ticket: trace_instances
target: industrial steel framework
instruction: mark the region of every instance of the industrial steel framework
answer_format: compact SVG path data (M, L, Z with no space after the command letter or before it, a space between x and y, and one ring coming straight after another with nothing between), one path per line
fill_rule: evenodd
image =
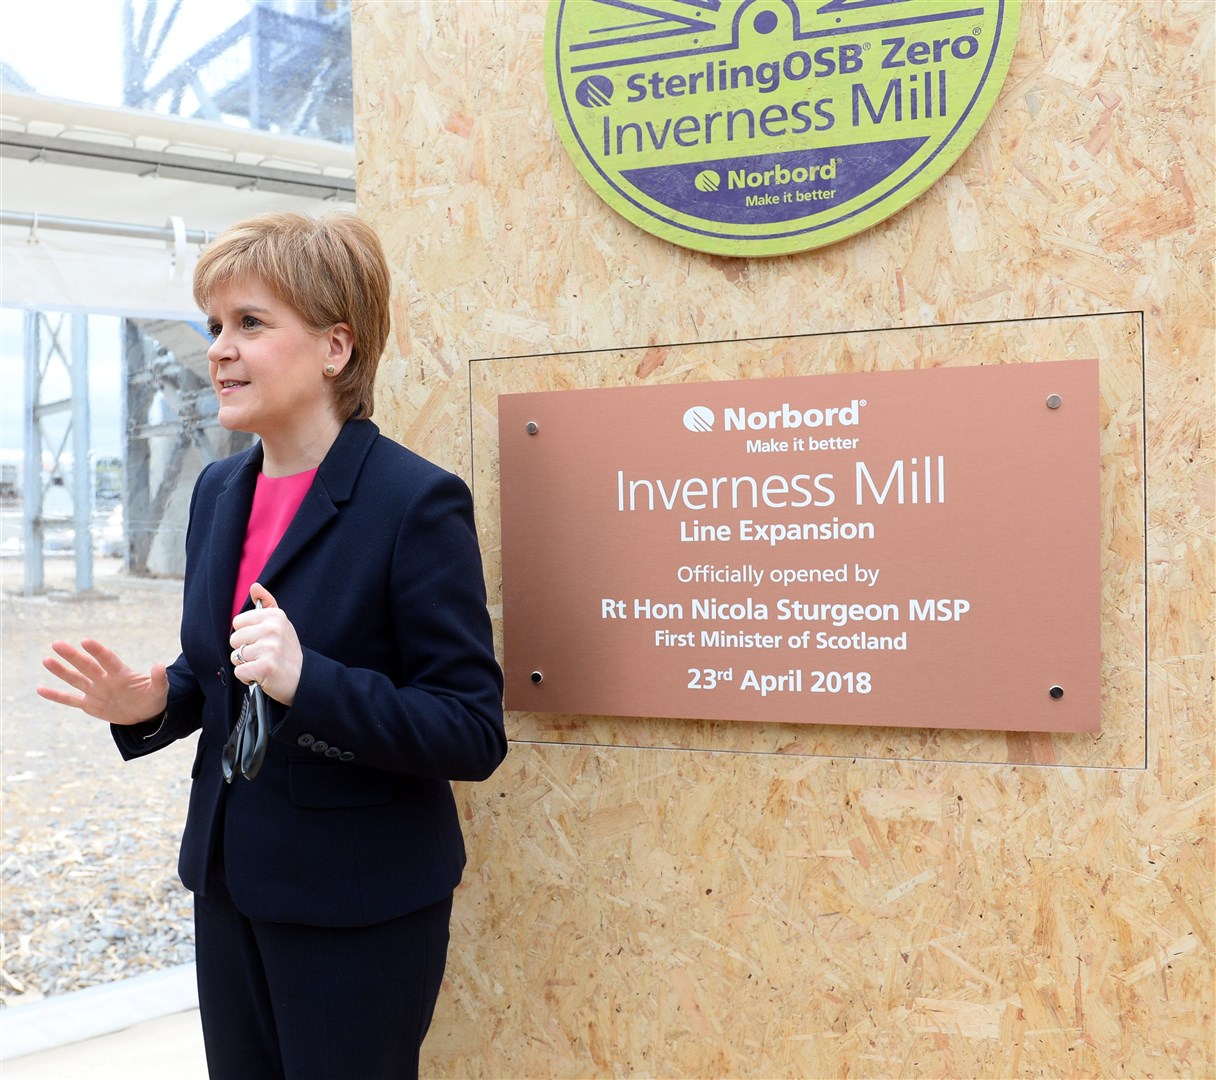
M353 140L349 0L266 0L251 4L246 15L155 82L152 73L184 1L167 5L147 0L137 12L135 0L124 0L124 102L129 106L217 121L240 117L253 128L350 144Z
M167 531L178 529L171 517L173 496L182 494L182 480L208 463L247 447L253 439L244 432L226 432L218 425L216 400L207 373L207 340L198 327L186 322L126 319L122 321L126 391L124 406L126 448L123 475L127 570L137 574L178 574L182 568L182 544L168 544L169 553L157 559L153 554L153 541Z
M72 528L75 533L75 581L77 590L92 589L91 491L87 321L85 316L27 312L24 321L24 463L23 496L24 581L26 595L44 592L44 549L47 532ZM60 487L69 489L72 513L66 515L50 513L47 506L49 492ZM56 393L67 377L68 396L45 400L43 395Z

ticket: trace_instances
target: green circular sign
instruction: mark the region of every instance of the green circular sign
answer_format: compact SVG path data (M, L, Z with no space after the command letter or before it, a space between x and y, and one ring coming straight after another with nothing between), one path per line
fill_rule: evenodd
M656 236L695 250L734 256L776 255L824 246L867 229L919 197L959 158L994 105L1014 51L1021 0L551 0L546 31L546 78L550 107L563 143L587 182L616 212Z

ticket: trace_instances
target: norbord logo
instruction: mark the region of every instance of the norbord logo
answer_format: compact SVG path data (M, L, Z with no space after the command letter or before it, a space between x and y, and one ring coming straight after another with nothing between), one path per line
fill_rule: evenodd
M756 431L778 429L792 430L803 428L809 429L840 426L849 427L858 425L860 421L860 410L867 405L866 399L852 399L848 405L819 408L798 409L784 402L779 409L767 410L748 410L744 408L726 408L723 412L723 430ZM693 406L683 414L683 425L690 431L698 433L712 432L716 426L717 418L713 410L705 406Z
M643 229L685 247L730 256L775 255L825 246L867 229L917 198L949 168L973 138L996 101L1015 49L1021 0L733 0L550 0L546 25L546 89L559 135L585 179L616 211Z

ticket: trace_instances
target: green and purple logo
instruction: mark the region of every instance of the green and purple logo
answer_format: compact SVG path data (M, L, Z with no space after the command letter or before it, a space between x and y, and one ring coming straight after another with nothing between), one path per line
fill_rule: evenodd
M1021 0L551 0L546 33L546 77L550 106L562 141L589 185L622 216L656 236L693 249L734 256L775 255L816 248L861 232L902 208L926 191L961 155L994 105L1014 51Z

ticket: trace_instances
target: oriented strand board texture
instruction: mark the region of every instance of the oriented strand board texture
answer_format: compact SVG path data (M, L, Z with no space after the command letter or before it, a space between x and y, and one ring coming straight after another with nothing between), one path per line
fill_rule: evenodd
M382 234L396 269L396 332L381 380L378 419L390 432L473 479L475 432L486 430L484 387L470 406L471 361L540 354L649 348L603 379L668 378L662 344L1143 311L1144 361L1121 354L1109 384L1103 499L1113 516L1106 571L1148 581L1147 608L1108 616L1146 689L1147 738L1139 748L995 747L984 764L906 744L863 757L821 732L815 745L791 754L777 735L753 749L703 730L659 750L626 732L593 727L585 742L514 716L512 755L490 783L461 787L471 866L457 899L448 977L422 1067L430 1076L1203 1077L1216 1075L1214 1023L1213 664L1213 8L1208 2L1026 2L1016 56L1000 100L971 148L923 198L868 233L814 254L740 262L672 248L623 222L594 197L563 153L546 112L542 72L543 3L503 2L354 4L360 208ZM487 483L478 483L483 532L493 562ZM1114 485L1146 491L1142 521ZM914 355L934 356L939 330Z

